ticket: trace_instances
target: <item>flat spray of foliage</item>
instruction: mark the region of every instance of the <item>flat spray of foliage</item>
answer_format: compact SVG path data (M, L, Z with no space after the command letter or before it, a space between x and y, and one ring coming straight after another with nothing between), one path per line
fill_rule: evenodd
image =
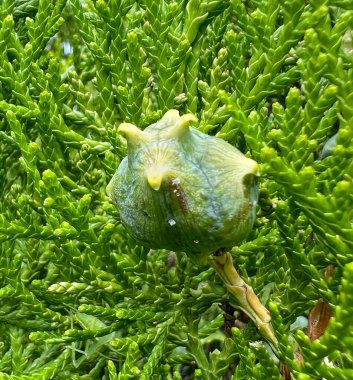
M188 0L133 1L129 0L1 0L0 5L0 250L0 379L233 379L282 379L285 371L298 380L323 379L334 380L353 379L353 184L353 57L352 50L353 4L352 0ZM212 268L194 266L183 253L169 253L136 246L120 224L118 214L105 189L126 151L125 141L115 131L121 121L134 123L143 129L172 107L197 114L199 130L229 141L259 163L262 174L257 222L246 242L232 250L235 266L271 311L274 328L279 340L279 360L271 353L251 321L242 331L234 327L229 335L223 332L224 318L220 306L230 299ZM323 336L311 342L302 323L319 299L328 305L333 316Z

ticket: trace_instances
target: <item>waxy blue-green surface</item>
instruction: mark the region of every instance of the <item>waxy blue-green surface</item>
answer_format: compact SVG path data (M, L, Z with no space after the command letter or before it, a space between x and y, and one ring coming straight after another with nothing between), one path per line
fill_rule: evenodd
M178 251L184 251L194 258L205 256L219 249L233 246L241 242L252 227L255 218L257 198L257 164L246 157L234 147L220 139L209 136L186 124L181 128L179 115L168 118L168 112L162 120L150 126L136 136L136 129L133 135L125 133L128 143L128 155L121 163L113 179L111 191L113 200L117 204L122 222L129 232L140 244L155 248L160 248ZM151 167L159 169L162 174L162 181L158 190L151 187L147 177Z

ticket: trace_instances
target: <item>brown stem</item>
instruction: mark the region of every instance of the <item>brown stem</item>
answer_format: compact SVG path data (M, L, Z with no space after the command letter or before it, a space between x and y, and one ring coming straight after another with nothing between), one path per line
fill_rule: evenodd
M271 317L269 312L261 303L259 299L254 292L251 286L247 285L239 275L236 270L233 264L232 258L229 252L218 251L217 253L210 257L209 261L211 266L214 268L226 286L228 291L237 299L237 305L233 305L242 310L254 321L260 332L275 348L279 344L271 324Z

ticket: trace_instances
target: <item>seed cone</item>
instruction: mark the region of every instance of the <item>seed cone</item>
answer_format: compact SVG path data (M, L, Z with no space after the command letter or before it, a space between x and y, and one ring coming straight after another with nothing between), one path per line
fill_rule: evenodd
M256 162L247 158L234 147L222 140L202 133L188 124L197 119L191 114L180 116L178 110L169 110L161 120L142 131L132 124L122 124L118 129L128 141L128 155L121 163L111 183L111 195L119 210L122 222L132 236L141 244L153 248L160 248L186 252L193 261L206 261L209 254L221 248L231 247L240 243L252 228L256 213L258 166Z

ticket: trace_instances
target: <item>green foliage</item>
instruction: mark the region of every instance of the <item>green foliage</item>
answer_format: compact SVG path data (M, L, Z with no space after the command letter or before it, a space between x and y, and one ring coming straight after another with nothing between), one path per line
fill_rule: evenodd
M352 44L353 8L351 0L250 0L177 0L150 1L114 0L3 0L0 4L0 272L0 379L222 379L281 379L278 363L251 322L242 330L233 327L232 336L224 335L222 311L218 305L229 300L225 290L211 268L194 266L183 253L150 250L136 245L123 228L105 189L126 152L125 142L115 131L121 121L132 122L144 129L170 108L197 114L200 130L229 141L260 164L262 177L257 222L247 241L231 250L236 267L270 309L279 343L279 360L297 380L318 379L336 380L353 378L353 224L353 48ZM293 322L308 314L319 298L329 303L333 316L324 335L312 343L304 331L293 329ZM331 277L324 273L329 265L334 268Z

